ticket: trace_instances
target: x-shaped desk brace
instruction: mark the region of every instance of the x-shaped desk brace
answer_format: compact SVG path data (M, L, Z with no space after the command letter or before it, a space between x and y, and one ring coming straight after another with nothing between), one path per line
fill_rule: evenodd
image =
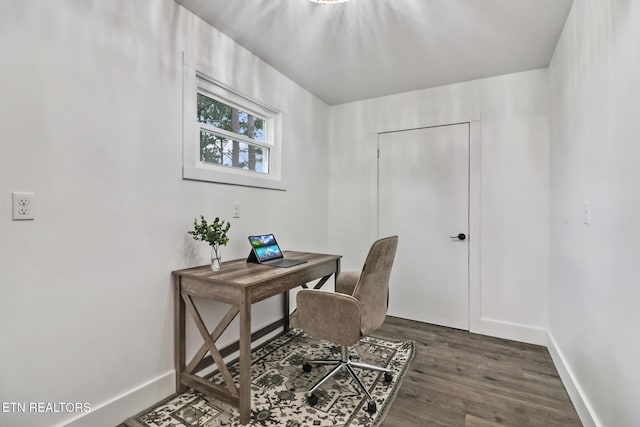
M318 280L313 288L318 289L324 285L333 274L336 278L340 270L340 256L298 252L285 252L286 256L306 260L305 264L287 268L276 268L248 263L243 259L224 263L220 272L212 272L209 266L200 267L173 272L175 283L175 343L176 391L183 392L188 386L239 408L241 424L247 424L250 420L251 403L250 386L250 360L251 342L256 340L281 327L286 332L289 328L289 290L297 286L308 287L306 283ZM283 294L283 318L251 334L251 304L279 294ZM230 308L215 328L210 333L192 297L206 298L230 304ZM204 341L190 361L186 364L185 335L185 311L190 313ZM240 340L222 349L217 349L216 342L239 314L240 318ZM214 363L223 379L222 385L196 374ZM223 359L239 350L238 363L239 376L237 384Z

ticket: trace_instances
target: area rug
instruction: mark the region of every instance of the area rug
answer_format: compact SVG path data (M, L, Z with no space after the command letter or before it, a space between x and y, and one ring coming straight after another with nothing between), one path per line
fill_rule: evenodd
M414 355L414 343L410 341L394 341L382 338L366 337L351 349L352 358L368 364L387 367L393 371L393 381L387 384L379 372L356 369L359 376L376 401L377 411L373 415L367 412L367 400L344 370L315 391L320 401L313 407L307 403L305 392L331 367L315 365L309 374L302 370L303 359L340 359L340 348L329 343L309 336L298 330L294 329L252 352L252 414L250 426L277 426L286 427L321 426L379 426L391 404ZM240 426L237 409L197 392L190 391L182 394L173 395L149 409L125 422L127 427L201 427ZM237 365L232 363L230 370L237 382ZM210 379L220 384L224 381L215 372Z

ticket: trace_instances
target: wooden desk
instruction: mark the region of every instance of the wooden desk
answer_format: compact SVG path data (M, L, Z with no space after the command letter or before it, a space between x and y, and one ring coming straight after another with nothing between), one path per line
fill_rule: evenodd
M212 272L209 265L173 272L175 288L174 301L176 392L183 392L188 386L239 408L241 424L246 424L250 421L251 407L251 369L250 362L251 342L282 326L286 332L289 328L289 290L298 286L307 287L306 283L320 279L314 288L320 288L333 274L336 278L340 270L340 256L323 254L287 251L285 257L308 260L307 263L287 268L275 268L247 262L243 259L223 263L220 272ZM251 304L278 294L284 294L283 318L251 334ZM191 298L201 297L232 305L216 328L209 332ZM186 364L185 345L185 308L191 315L205 342L190 361ZM222 349L216 348L216 341L239 313L240 319L239 341ZM236 386L223 358L239 349L239 387ZM224 379L224 385L216 384L196 374L214 363Z

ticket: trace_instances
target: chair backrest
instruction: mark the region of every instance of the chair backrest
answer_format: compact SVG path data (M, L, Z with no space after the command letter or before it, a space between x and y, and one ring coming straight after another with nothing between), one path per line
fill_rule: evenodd
M361 331L364 336L381 326L385 319L388 306L389 284L389 280L398 242L398 236L393 236L381 239L373 243L370 249L357 284L354 289L352 296L356 298L360 303L362 308L361 319Z

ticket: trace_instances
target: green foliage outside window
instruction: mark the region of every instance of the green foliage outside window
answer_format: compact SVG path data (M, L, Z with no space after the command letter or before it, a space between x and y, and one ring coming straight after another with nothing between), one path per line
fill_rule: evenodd
M268 149L263 147L217 134L201 128L200 135L200 158L202 162L218 164L253 171L267 173ZM197 100L197 121L236 134L245 136L258 142L264 142L265 120L202 94L198 93Z

